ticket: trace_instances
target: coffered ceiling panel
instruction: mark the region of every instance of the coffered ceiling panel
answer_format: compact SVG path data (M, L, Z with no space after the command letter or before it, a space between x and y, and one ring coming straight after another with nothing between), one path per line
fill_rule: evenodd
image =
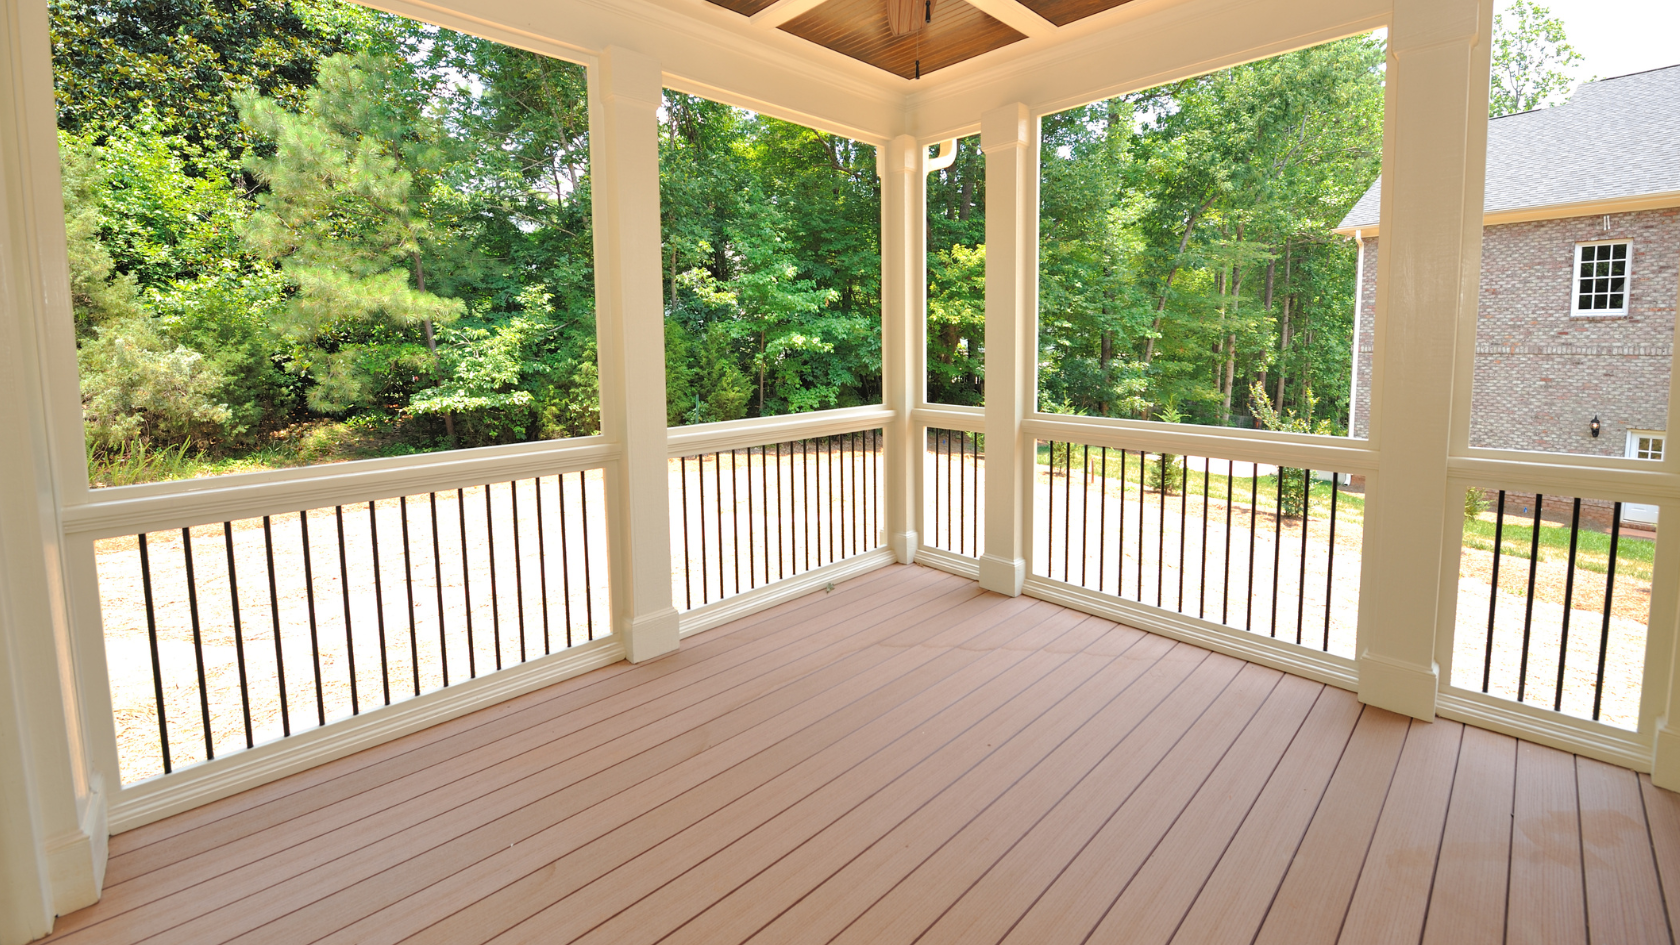
M1025 35L963 0L934 0L915 4L917 28L895 36L888 20L888 0L827 0L780 25L783 31L910 80L1022 40ZM749 16L773 5L765 0L711 0L714 4Z
M1126 0L1018 0L1021 4L1058 26L1064 26L1084 18L1114 8L1128 1Z

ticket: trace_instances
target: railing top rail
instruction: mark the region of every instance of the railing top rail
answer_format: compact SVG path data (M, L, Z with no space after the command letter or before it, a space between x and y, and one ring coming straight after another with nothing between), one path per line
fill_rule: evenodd
M883 426L897 419L897 411L877 405L695 425L669 429L667 434L668 456L674 458L736 448L759 446L804 438L849 433Z
M1087 445L1219 458L1357 474L1372 474L1378 470L1378 453L1362 441L1348 441L1346 446L1337 444L1334 438L1285 433L1214 428L1204 429L1180 425L1086 417L1037 415L1022 422L1023 433L1039 439L1076 442Z
M243 475L154 484L175 489L152 489L139 495L127 489L95 492L90 503L64 508L63 521L67 534L95 539L369 501L602 467L618 458L620 450L597 437L521 445L533 448L509 451L499 449L460 451L284 470L285 476L254 479Z
M1531 462L1471 457L1455 457L1448 460L1449 477L1467 484L1518 491L1540 492L1607 500L1680 499L1680 479L1651 462L1649 469L1629 469L1571 463L1568 457L1558 457L1562 462Z

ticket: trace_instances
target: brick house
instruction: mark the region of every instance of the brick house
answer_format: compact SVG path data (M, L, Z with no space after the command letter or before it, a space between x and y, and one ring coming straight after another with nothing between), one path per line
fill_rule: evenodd
M1659 459L1665 444L1680 257L1680 65L1582 84L1566 104L1502 117L1489 121L1483 247L1470 443L1475 447ZM1361 243L1350 429L1354 436L1367 436L1378 246L1379 179L1350 211L1336 231Z

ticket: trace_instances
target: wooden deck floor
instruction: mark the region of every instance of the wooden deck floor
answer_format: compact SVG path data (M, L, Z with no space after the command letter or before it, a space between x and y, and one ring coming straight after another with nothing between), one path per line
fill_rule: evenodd
M1123 943L1672 942L1668 907L1680 893L1680 800L1629 771L1442 720L1426 725L1360 706L1350 694L1031 599L1006 599L934 570L894 566L688 640L678 654L640 666L616 665L113 839L104 901L61 920L52 942L664 943Z

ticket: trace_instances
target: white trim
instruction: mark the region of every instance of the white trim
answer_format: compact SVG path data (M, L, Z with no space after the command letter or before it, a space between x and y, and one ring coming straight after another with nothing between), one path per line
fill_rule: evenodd
M1575 243L1571 274L1569 310L1571 318L1622 318L1630 314L1631 308L1633 247L1635 243L1630 238L1583 241ZM1611 246L1627 246L1624 264L1621 308L1612 309L1579 308L1582 279L1599 277L1583 277L1579 270L1583 262L1583 251L1588 247Z
M760 446L803 438L842 434L883 427L897 419L897 411L881 406L858 407L675 427L667 430L667 444L669 459L750 446Z
M1285 465L1356 474L1370 474L1376 470L1379 455L1363 440L1259 430L1240 430L1111 418L1034 414L1021 423L1023 435L1043 440L1070 441L1093 446L1104 446Z
M793 599L895 563L895 556L891 549L883 547L851 556L842 560L681 613L678 619L680 637L687 637L757 613Z
M1621 214L1680 206L1680 191L1666 191L1655 193L1533 207L1485 211L1483 218L1483 227L1535 221L1604 215ZM1331 232L1350 237L1362 229L1368 237L1378 237L1380 226L1376 221L1334 228Z
M980 565L978 559L923 544L918 547L915 562L965 578L979 581Z
M971 5L1027 37L1053 37L1059 29L1056 25L1017 0L969 0Z
M1652 736L1623 730L1443 684L1436 700L1436 714L1441 717L1639 771L1652 771Z
M581 445L521 444L532 448L499 455L453 452L393 458L407 463L373 460L378 466L350 463L277 472L289 475L269 479L269 473L208 478L96 491L91 502L62 509L66 537L99 539L167 528L188 526L453 489L534 477L606 468L618 462L618 451L598 438L590 438ZM179 487L160 491L150 486Z
M1194 645L1350 691L1358 691L1357 667L1352 660L1150 606L1118 598L1038 575L1030 575L1024 583L1024 594Z
M923 405L915 408L913 418L915 423L921 426L958 431L985 433L985 420L984 409L980 407L949 405Z
M276 741L121 789L110 807L109 823L112 833L120 833L369 748L617 662L624 658L623 644L610 635L517 666Z

